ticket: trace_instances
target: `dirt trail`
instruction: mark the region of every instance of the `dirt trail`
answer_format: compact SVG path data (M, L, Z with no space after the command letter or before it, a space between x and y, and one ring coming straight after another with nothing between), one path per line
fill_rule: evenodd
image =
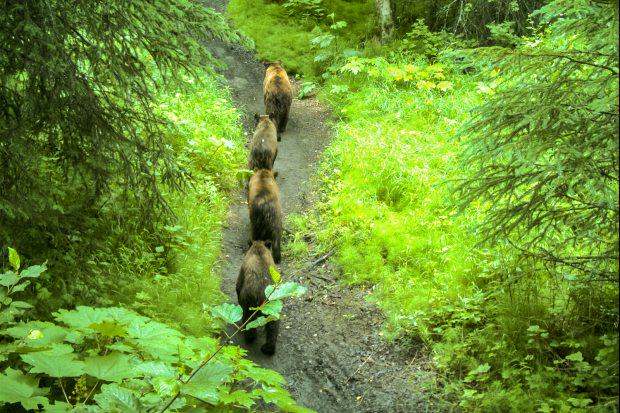
M288 301L284 308L277 351L273 357L264 356L259 350L265 336L261 334L255 344L247 345L240 340L236 343L248 350L250 358L262 366L276 370L286 378L288 388L298 403L322 413L339 412L406 412L437 411L436 403L419 389L417 384L429 359L423 353L397 346L388 345L380 335L382 316L375 307L365 302L366 291L356 288L348 288L338 283L329 261L317 266L312 266L313 256L293 263L286 254L286 234L284 234L282 263L278 266L285 279L294 280L306 286L308 290L304 297ZM284 215L312 209L311 190L311 179L322 151L329 142L328 111L313 99L295 100L292 105L289 124L279 145L278 157L274 167L279 173L277 181L280 187ZM227 80L238 108L243 112L246 134L250 139L254 124L253 113L264 113L262 94L263 67L249 52L238 46L215 42L210 46L211 52L228 66L221 72ZM242 257L247 248L249 236L249 222L245 191L239 191L233 199L223 240L222 289L236 304L235 283Z

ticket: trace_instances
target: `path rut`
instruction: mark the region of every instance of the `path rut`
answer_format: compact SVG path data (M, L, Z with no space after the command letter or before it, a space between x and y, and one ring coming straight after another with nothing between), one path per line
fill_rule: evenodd
M304 297L288 300L284 308L276 354L270 358L259 351L265 336L261 334L255 343L247 346L241 339L235 343L248 350L249 358L264 367L274 369L283 375L287 382L286 386L299 404L322 413L339 412L409 412L438 411L436 401L429 395L420 390L419 382L428 372L428 355L410 346L397 346L386 343L379 332L383 318L379 311L365 300L368 290L345 287L336 280L335 270L329 260L318 266L312 266L313 256L292 262L287 255L286 233L284 236L282 263L277 266L285 279L299 282L309 289ZM288 128L279 143L278 156L273 169L279 172L277 180L280 189L284 215L311 210L313 204L311 180L322 152L330 140L329 112L314 99L293 100ZM209 46L212 53L228 66L220 71L230 87L237 106L242 113L246 135L250 140L254 125L253 114L264 113L262 94L263 67L250 52L238 45L229 45L216 41ZM236 304L235 281L249 238L249 221L245 190L241 190L233 196L223 239L222 254L222 289ZM221 2L217 8L222 11L226 2Z

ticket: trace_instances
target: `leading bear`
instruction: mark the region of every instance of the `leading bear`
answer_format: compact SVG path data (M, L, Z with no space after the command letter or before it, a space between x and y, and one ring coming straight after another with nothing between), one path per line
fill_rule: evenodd
M239 304L243 310L243 323L249 322L251 318L261 314L259 313L252 317L254 310L251 309L258 307L266 301L265 288L272 283L269 267L275 266L270 249L271 245L271 241L253 241L249 249L245 254L236 284L236 290ZM276 344L279 327L279 321L275 320L266 324L265 328L266 334L266 341L261 348L262 352L268 355L274 355L276 348ZM246 341L250 342L255 340L256 336L256 328L244 331Z
M268 114L274 113L275 117L275 121L277 128L279 142L281 139L281 135L285 130L288 122L289 112L292 101L292 88L287 73L278 62L265 62L266 71L263 86L264 96L265 112Z

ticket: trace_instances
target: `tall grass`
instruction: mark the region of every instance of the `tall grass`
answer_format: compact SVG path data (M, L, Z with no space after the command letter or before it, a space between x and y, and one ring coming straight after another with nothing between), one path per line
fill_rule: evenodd
M416 86L416 79L399 87L390 77L363 75L335 78L326 83L322 97L337 108L340 118L333 141L326 153L320 174L326 175L330 190L324 204L323 217L325 228L321 238L328 241L338 234L339 252L337 256L346 280L352 283L367 283L376 286L373 300L390 315L387 328L395 334L414 325L416 311L431 309L472 293L477 276L481 271L475 257L479 253L473 247L476 241L473 226L479 218L473 210L459 216L452 200L448 182L463 176L455 159L463 143L452 138L460 124L467 119L470 110L482 100L474 80L442 71L440 77L453 76L451 90L426 89ZM339 90L344 86L349 89L347 93L333 94L329 90ZM442 300L433 299L440 290Z

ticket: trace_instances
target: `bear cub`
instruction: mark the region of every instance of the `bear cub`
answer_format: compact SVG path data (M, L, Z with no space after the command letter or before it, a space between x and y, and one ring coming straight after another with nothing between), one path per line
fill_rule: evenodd
M278 264L281 260L282 211L281 207L279 189L275 179L276 173L268 169L259 169L251 176L248 186L248 201L251 230L251 240L256 241L260 240L265 241L270 241L272 245L273 260Z
M261 169L273 169L273 165L277 155L277 131L276 126L273 120L275 118L273 114L260 116L255 113L256 125L250 148L250 152L248 164L248 169L252 170Z
M272 245L270 241L253 241L249 249L245 254L236 284L236 290L239 304L243 310L243 323L252 321L249 319L262 315L259 311L252 317L253 310L250 309L258 307L266 300L265 288L272 283L269 267L275 266L270 249ZM265 324L266 340L261 349L264 354L271 355L275 354L277 337L279 329L279 320L275 320ZM255 341L257 333L256 329L253 329L244 331L245 341L250 342Z

